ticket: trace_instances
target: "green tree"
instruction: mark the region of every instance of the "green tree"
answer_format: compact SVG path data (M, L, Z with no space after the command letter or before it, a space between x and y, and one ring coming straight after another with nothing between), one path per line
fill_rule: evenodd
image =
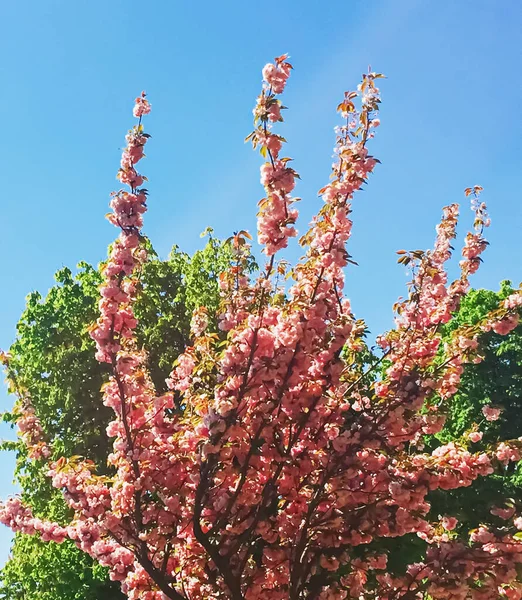
M507 335L503 336L491 331L483 333L480 340L480 346L484 360L477 364L466 365L459 391L452 400L444 429L436 437L438 442L445 443L461 437L477 426L483 434L482 440L472 446L478 449L487 447L498 440L516 439L522 436L522 422L520 418L522 411L522 323ZM456 516L465 528L479 527L480 523L493 522L501 527L503 521L489 512L493 506L503 507L505 497L509 498L522 507L522 463L510 463L488 478L478 478L471 487L447 492L434 494L432 500L433 510L443 514L448 513ZM514 291L509 281L503 281L498 292L483 289L473 290L464 298L458 312L446 327L448 335L461 325L475 325L491 310ZM492 405L502 409L500 418L496 421L487 421L482 412L484 405Z
M484 332L480 337L481 354L485 358L478 364L469 363L465 365L458 391L449 404L446 423L441 432L425 438L426 445L431 449L455 440L463 440L470 432L479 430L484 435L478 443L469 443L474 450L485 449L500 440L516 439L522 436L522 336L522 323L507 335L500 335L492 331ZM506 522L490 512L493 507L506 508L506 498L512 499L509 503L522 509L522 462L500 467L491 476L476 479L471 486L452 490L438 490L428 495L433 521L439 516L451 515L459 519L456 531L463 534L483 524L489 524L501 528ZM460 327L476 325L514 291L509 281L503 281L498 292L482 289L471 290L462 300L459 309L444 328L443 340L449 340L453 331ZM376 549L387 549L389 553L388 567L390 571L402 572L407 564L422 560L428 545L415 534L401 538L380 539L375 545ZM496 421L486 421L481 409L487 405L492 405L502 410L500 418Z
M100 271L85 263L80 263L76 274L66 267L55 273L56 283L44 298L37 292L31 293L17 327L17 337L10 350L12 372L19 387L30 393L35 410L52 442L55 456L75 454L88 457L104 470L111 445L104 431L113 413L102 404L100 388L108 376L108 368L94 359L94 344L88 333L98 315ZM139 321L139 342L147 350L154 382L158 390L166 390L165 382L174 361L188 343L192 310L204 305L214 315L219 301L218 276L229 264L229 245L213 238L211 230L206 246L191 257L174 247L167 260L160 260L152 250L150 260L142 267L135 311ZM38 537L16 534L10 557L0 574L0 597L9 600L113 600L123 598L118 585L109 581L107 572L69 541L61 545L44 543ZM4 448L16 451L17 464L15 477L23 497L37 515L65 523L70 516L61 493L52 488L42 462L29 460L24 444L5 442ZM14 425L17 417L13 412L6 412L3 419Z

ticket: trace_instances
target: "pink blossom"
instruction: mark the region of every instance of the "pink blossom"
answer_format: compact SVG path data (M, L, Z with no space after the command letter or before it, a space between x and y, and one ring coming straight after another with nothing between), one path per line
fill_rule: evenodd
M504 520L508 520L509 519L514 515L515 511L514 507L506 507L504 508L495 507L491 508L490 513L494 515L499 517Z
M135 105L133 111L134 117L141 117L150 113L151 109L151 106L149 102L146 98L145 91L140 96L136 98Z
M506 317L500 320L493 323L491 327L496 334L502 335L506 335L518 326L519 320L519 315L517 314L506 316Z
M479 442L482 438L483 437L483 433L478 431L474 431L469 434L468 437L471 442L475 443Z
M498 420L503 409L499 408L495 408L489 405L487 405L482 408L482 412L486 419L486 420L490 421L494 421Z
M442 522L443 527L447 530L451 531L455 529L458 523L458 520L454 517L443 517Z

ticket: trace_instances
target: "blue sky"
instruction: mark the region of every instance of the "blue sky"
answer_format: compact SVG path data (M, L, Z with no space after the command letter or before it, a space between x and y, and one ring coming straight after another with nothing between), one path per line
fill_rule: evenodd
M145 124L152 137L142 170L149 178L150 198L145 230L163 256L174 243L189 252L202 245L198 234L210 224L221 237L243 227L254 232L256 203L262 196L258 173L261 158L242 142L251 129L252 110L260 85L261 67L279 53L290 52L295 69L283 100L290 109L279 131L289 140L288 152L302 178L296 193L302 197L300 232L320 205L315 192L328 181L336 120L335 107L346 89L353 89L368 64L389 77L382 84L382 123L371 152L382 160L366 191L357 196L354 207L354 231L349 251L360 265L349 269L346 286L357 316L365 318L374 334L391 326L391 304L405 291L406 273L396 263L396 250L429 247L443 205L462 200L463 225L472 219L461 190L476 183L483 185L492 218L486 262L474 281L475 286L496 288L500 279L522 280L522 207L521 198L522 104L520 27L522 4L516 0L438 0L351 0L322 2L290 0L284 3L110 0L68 1L21 0L1 3L0 15L3 25L0 68L3 144L0 148L2 171L2 294L0 298L0 346L9 347L28 291L47 291L57 268L84 260L95 263L101 260L116 231L104 220L110 191L116 188L115 176L134 97L145 88L154 107ZM9 494L12 468L10 457L1 457L0 497ZM9 532L0 529L0 561L8 555ZM287 256L296 258L300 253L294 247ZM10 402L3 392L0 397L4 407Z

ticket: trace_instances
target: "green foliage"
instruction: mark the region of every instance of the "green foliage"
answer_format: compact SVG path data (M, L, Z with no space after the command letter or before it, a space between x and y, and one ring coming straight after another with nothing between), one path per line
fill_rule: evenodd
M37 292L31 293L17 327L17 338L10 349L12 369L20 386L29 392L36 412L52 444L53 457L80 455L90 458L103 471L111 445L104 432L113 412L102 404L100 388L109 375L107 366L96 362L94 344L89 335L89 328L98 316L100 272L86 263L80 263L76 274L66 267L55 274L56 283L44 298ZM150 247L150 259L141 269L138 298L134 308L139 321L138 341L147 351L153 380L159 392L166 390L165 382L174 361L189 342L191 314L195 307L206 306L211 314L215 314L219 301L218 276L229 264L230 246L214 238L211 231L206 246L191 257L174 247L167 260L161 261ZM8 600L115 600L123 597L118 584L109 581L106 571L68 541L60 545L40 541L38 537L16 534L10 558L0 574L0 598ZM15 476L25 501L32 506L36 515L65 523L70 515L60 492L53 489L41 461L30 461L22 443L5 443L4 448L16 451L17 463ZM4 420L15 425L16 414L4 413Z
M484 360L477 364L465 364L458 393L451 400L445 425L441 432L425 439L427 449L434 449L442 444L457 440L477 426L484 435L482 441L469 445L472 452L481 450L500 440L509 440L522 436L522 423L520 416L522 409L522 323L505 337L490 331L480 335L480 347ZM431 505L430 517L434 520L445 515L457 517L459 523L456 532L464 535L466 542L468 532L485 522L501 528L505 522L490 513L492 506L504 507L507 497L522 507L522 464L509 463L507 467L497 467L497 471L490 476L477 479L471 486L452 490L438 490L429 494L428 499ZM459 310L445 327L442 339L448 340L454 330L463 325L475 325L513 291L510 282L504 280L498 292L483 289L470 291L463 300ZM388 550L390 558L388 565L390 571L403 572L406 564L422 560L427 544L415 536L410 538L379 540L376 546L377 550ZM487 422L482 413L482 407L488 404L503 408L499 421Z
M13 546L12 555L2 571L2 588L0 596L7 599L44 600L113 600L124 597L119 590L119 586L108 581L106 571L91 560L87 555L82 553L68 540L59 546L55 544L42 542L29 536L17 534Z
M484 433L483 445L499 439L512 439L522 435L522 425L519 418L522 407L522 324L505 337L491 331L481 336L480 345L484 360L476 365L467 365L463 375L461 387L452 402L445 428L437 437L443 442L459 437L475 422L481 424L481 429ZM448 335L459 326L466 324L475 324L512 292L510 282L503 281L499 292L484 290L473 290L464 298L460 310L445 328ZM485 404L492 404L503 408L502 417L497 422L487 422L480 411Z
M444 429L436 437L439 442L445 443L459 438L477 423L484 438L471 448L475 451L486 448L499 440L515 439L522 436L522 422L520 418L522 411L522 324L506 336L498 335L492 331L483 334L480 339L480 347L484 360L477 364L470 364L466 366L458 392L452 401ZM492 476L478 479L471 487L447 492L433 494L431 499L434 513L454 515L458 518L463 529L476 527L485 522L492 522L500 526L503 522L489 513L493 505L504 506L503 499L510 498L522 504L522 466L511 463L506 467L499 468ZM458 312L446 328L447 336L460 325L475 324L513 291L510 282L504 280L498 292L487 290L472 290L464 299ZM503 408L499 421L487 422L482 413L482 407L489 404Z

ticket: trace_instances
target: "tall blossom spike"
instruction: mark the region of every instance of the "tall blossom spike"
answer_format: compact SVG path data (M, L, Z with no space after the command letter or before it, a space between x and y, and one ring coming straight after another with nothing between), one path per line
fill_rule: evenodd
M129 187L129 191L124 190L114 193L110 205L113 211L108 217L109 221L120 229L120 234L113 244L107 264L103 268L104 282L101 287L100 316L91 334L97 345L97 358L102 362L113 363L122 347L122 341L127 338L132 338L136 323L132 309L132 300L135 289L134 282L128 277L134 273L138 265L146 259L146 252L140 244L140 232L143 221L142 216L146 209L147 190L141 187L146 178L139 174L135 166L144 156L144 149L149 136L144 131L141 123L142 117L150 112L150 105L144 93L136 101L133 113L140 120L126 136L127 145L123 150L120 169L117 175L118 179Z
M258 242L264 246L263 252L270 257L288 245L288 239L296 235L295 223L299 212L292 206L296 199L290 196L295 186L295 179L299 176L289 165L290 159L279 157L285 138L272 132L272 127L274 123L283 121L281 110L285 108L277 96L283 93L292 68L286 54L275 59L274 64L270 63L263 68L263 88L254 109L254 130L246 139L251 140L254 148L258 146L263 157L267 159L261 168L261 182L265 188L266 197L260 201L258 217Z
M244 230L231 236L232 265L220 278L223 300L219 316L220 332L210 331L211 318L204 310L195 311L191 324L192 344L179 358L167 384L179 395L175 406L173 392L158 397L147 371L147 354L136 345L133 306L138 271L146 256L141 239L142 216L146 209L145 179L136 169L148 139L140 120L151 110L144 93L137 100L133 111L139 122L128 134L118 178L130 188L112 195L110 221L121 230L103 270L99 318L92 331L98 359L111 365L112 376L104 388L104 401L116 413L106 432L115 440L109 462L114 474L109 478L96 475L93 464L78 457L61 457L48 467L54 485L61 490L75 517L67 527L39 519L16 497L0 507L0 521L18 531L59 543L68 537L107 568L129 599L152 600L345 600L349 598L391 600L431 597L435 600L522 598L516 571L522 563L522 542L514 534L521 525L521 516L501 505L492 509L508 523L501 529L484 524L465 540L454 515L431 518L429 492L462 488L520 458L522 442L508 439L478 452L468 446L481 440L477 424L472 433L426 452L422 439L441 430L450 398L456 393L465 363L480 361L480 335L486 330L506 334L518 323L522 294L515 291L476 326L459 326L444 347L439 328L450 320L486 247L482 229L489 224L485 206L477 198L481 188L470 188L476 214L475 229L466 239L459 280L449 283L445 265L450 258L458 214L457 204L445 208L432 251L401 252L400 262L414 267L408 298L397 305L396 327L379 339L384 354L364 371L362 367L364 323L355 319L344 293L344 269L351 261L345 246L351 234L350 205L378 162L366 149L378 124L379 91L375 82L383 76L369 71L356 92L347 92L338 108L344 122L337 132L336 156L331 182L319 192L324 203L302 241L307 253L291 272L294 282L286 294L277 279L286 271L273 258L295 233L296 213L290 196L297 176L280 154L284 140L272 132L271 125L281 119L279 95L283 92L291 69L285 54L263 69L264 87L255 109L256 129L250 137L267 160L261 171L266 194L258 216L259 239L269 260L267 268L252 282L249 236ZM416 534L427 548L421 561L396 574L387 567L387 552L374 550L373 541ZM44 437L41 425L27 404L23 405L22 438L30 449ZM489 406L485 418L501 417Z
M307 248L307 259L293 270L296 283L291 290L291 294L316 300L326 293L334 294L340 304L340 299L344 285L344 268L351 260L346 248L346 244L351 234L352 222L349 217L354 193L363 187L378 161L368 154L367 143L374 135L374 130L380 123L377 114L380 101L379 90L376 86L376 80L384 76L370 72L363 76L363 81L359 88L361 95L361 106L358 110L355 103L358 96L358 92L346 92L344 98L337 109L344 120L344 124L336 128L337 140L335 151L336 159L332 167L331 182L319 191L325 205L314 218L310 229L301 240L301 244Z

